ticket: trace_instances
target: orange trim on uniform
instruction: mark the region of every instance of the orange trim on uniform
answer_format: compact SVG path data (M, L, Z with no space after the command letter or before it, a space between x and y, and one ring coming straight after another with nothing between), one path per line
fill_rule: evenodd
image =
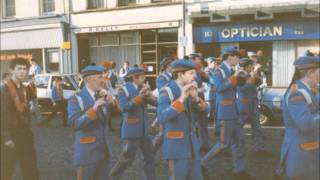
M226 99L221 101L220 100L220 104L226 106L228 105L232 105L233 104L232 100L228 99Z
M83 137L81 138L80 139L80 144L85 144L92 143L96 142L96 137Z
M177 100L173 102L172 101L171 106L179 113L185 111L185 108L183 103L182 103L178 100Z
M309 151L307 150L312 150L319 149L319 142L318 141L314 141L312 142L311 142L300 144L300 147L304 150Z
M97 117L96 111L92 108L91 108L89 109L88 109L86 113L88 117L92 120L96 119Z
M166 133L167 138L174 139L179 139L184 138L184 132L182 131L170 131Z
M237 84L237 80L236 76L230 76L228 79L231 84L235 86Z
M243 98L239 100L241 101L241 102L245 104L248 104L250 100L247 98Z
M137 117L133 116L129 116L127 119L128 124L135 124L139 122L139 119Z
M142 97L140 96L136 96L135 98L134 96L133 102L138 105L142 104Z

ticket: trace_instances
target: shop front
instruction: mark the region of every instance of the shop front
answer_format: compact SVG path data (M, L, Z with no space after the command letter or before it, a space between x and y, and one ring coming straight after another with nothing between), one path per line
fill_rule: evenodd
M64 60L66 61L67 59L63 57L64 51L61 47L64 39L62 18L60 17L52 17L54 18L49 18L44 21L40 19L28 19L19 21L15 20L3 22L1 24L1 72L7 72L11 60L17 57L19 57L27 60L34 59L42 69L45 72L54 72L61 73L65 72Z
M269 62L268 85L277 87L287 86L290 82L294 72L293 61L307 50L317 53L319 53L319 22L315 19L302 19L304 20L281 21L273 20L275 21L259 22L255 21L251 23L247 23L209 24L196 26L193 33L196 51L202 52L206 56L219 56L222 50L226 46L236 46L247 51L262 51L265 59Z
M125 61L129 61L130 66L143 64L147 64L147 76L151 83L153 83L159 71L159 63L164 56L177 56L178 40L178 22L170 22L166 23L155 23L147 25L139 25L124 27L113 28L119 31L112 31L104 32L102 28L98 31L82 33L78 35L79 49L78 53L80 62L88 61L98 64L104 60L111 60L116 62L116 71L118 72L124 62ZM122 28L126 28L122 31L118 30ZM79 68L83 68L81 64L79 64ZM146 26L146 30L142 28Z

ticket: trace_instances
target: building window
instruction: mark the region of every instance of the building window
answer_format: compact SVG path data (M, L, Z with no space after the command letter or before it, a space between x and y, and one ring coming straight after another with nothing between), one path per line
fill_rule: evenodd
M5 6L4 11L4 17L14 17L16 15L15 8L15 0L6 0L2 1L4 2L4 8Z
M136 5L136 0L118 0L118 6L129 6Z
M88 9L92 9L103 8L104 6L104 1L102 0L88 0L87 3L87 5Z
M49 72L59 72L60 66L59 68L60 56L59 49L47 49L46 52L46 62L47 66L46 71Z
M43 0L42 3L43 13L47 13L54 12L55 10L55 0Z

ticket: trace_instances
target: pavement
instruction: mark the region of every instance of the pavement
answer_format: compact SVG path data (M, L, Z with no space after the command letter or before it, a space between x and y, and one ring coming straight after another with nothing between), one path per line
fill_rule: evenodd
M56 117L48 127L40 127L33 121L32 126L34 134L38 165L41 180L72 180L76 178L72 160L73 148L73 129L69 127L62 127L62 122L59 117ZM248 172L259 180L268 180L272 179L274 172L279 160L280 148L283 138L281 135L283 128L279 126L275 126L263 127L263 132L266 139L266 143L267 149L273 153L273 156L268 158L257 158L251 154L253 154L253 148L252 133L249 125L246 125L244 130L246 143L246 147L248 167ZM209 180L229 180L233 179L232 166L232 158L224 157L218 160L216 165L209 170ZM138 151L136 158L132 166L128 168L122 178L124 180L143 180L143 173L142 154ZM111 165L114 165L117 160L122 148L122 142L119 136L119 131L109 133L108 137L112 150ZM165 163L161 158L161 151L156 156L156 173L159 180L167 179L167 175ZM210 135L210 144L213 145L217 140L213 133L214 127L213 129L211 124L209 129ZM121 118L118 117L113 117L113 126L119 129ZM13 180L21 180L20 171L18 167ZM153 119L154 115L150 115L150 119Z

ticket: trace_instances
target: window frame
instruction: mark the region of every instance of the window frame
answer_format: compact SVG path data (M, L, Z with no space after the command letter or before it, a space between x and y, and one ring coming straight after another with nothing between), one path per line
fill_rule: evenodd
M45 9L44 6L46 1L49 1L47 0L40 0L40 14L43 15L49 15L54 14L56 10L55 3L57 1L53 0L52 0L53 2L53 11L46 11L45 13Z
M1 1L2 3L0 4L4 5L2 7L2 17L6 19L15 18L16 14L16 0L11 0L13 3L14 7L14 11L13 15L8 15L7 12L8 14L7 5L7 1L9 0L3 0Z

